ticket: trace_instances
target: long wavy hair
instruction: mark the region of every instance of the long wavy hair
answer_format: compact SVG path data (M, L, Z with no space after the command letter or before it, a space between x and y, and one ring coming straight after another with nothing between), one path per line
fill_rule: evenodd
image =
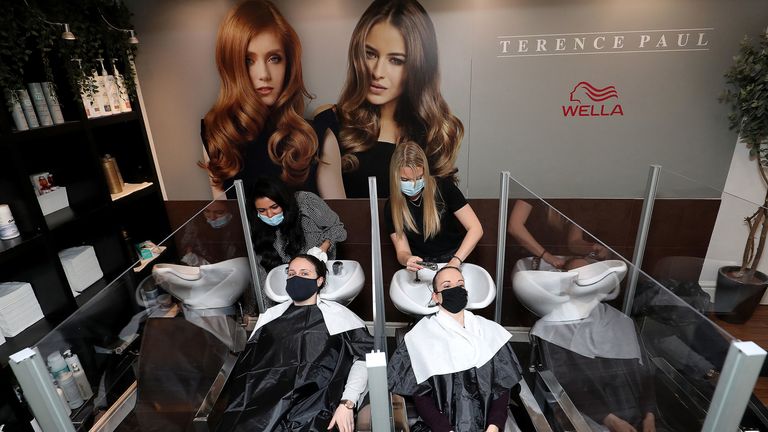
M281 179L291 186L297 186L305 182L310 172L310 168L316 157L318 142L312 127L303 119L304 97L311 97L303 84L301 61L301 44L296 33L271 2L264 0L247 0L231 10L225 18L218 32L216 48L216 62L222 84L217 100L204 119L204 135L210 161L199 165L208 170L214 184L219 185L225 180L233 177L242 169L245 145L259 136L264 130L275 128L268 140L268 154L273 163L282 167ZM285 52L287 65L282 92L271 107L264 104L255 89L249 75L246 60L247 46L252 39L263 32L273 32L279 39Z
M437 41L433 24L424 8L415 0L376 0L366 10L355 27L349 44L347 77L337 108L341 124L340 139L343 151L342 168L344 172L354 171L360 166L356 154L370 149L377 143L380 130L380 107L367 102L366 96L371 82L371 74L366 63L366 40L372 28L378 23L387 22L399 30L405 42L406 54L404 87L395 110L395 119L400 129L401 141L410 140L418 142L425 150L433 175L440 177L454 176L456 171L455 164L463 135L463 126L460 120L452 114L440 91Z
M304 248L305 239L300 220L301 216L294 193L288 189L282 181L272 178L260 177L248 183L245 188L247 207L247 216L250 222L255 252L261 256L261 265L267 272L283 263L282 259L275 249L274 242L278 232L284 237L286 246L285 255L294 256L300 253ZM255 206L255 200L266 197L270 199L282 207L284 218L282 223L276 226L268 225L258 218Z
M425 240L437 235L440 230L440 214L443 210L443 202L434 177L430 175L430 170L426 155L420 146L414 142L408 141L397 145L390 163L390 207L395 233L398 237L403 236L405 229L417 233L422 233ZM423 168L423 177L425 185L421 193L423 209L423 227L417 227L407 204L408 198L400 191L401 168L410 168L414 170L418 168Z

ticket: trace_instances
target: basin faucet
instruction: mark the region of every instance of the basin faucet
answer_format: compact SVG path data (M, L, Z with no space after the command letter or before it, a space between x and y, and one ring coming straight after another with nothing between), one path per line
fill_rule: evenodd
M332 271L333 275L340 275L343 269L343 262L341 261L335 261L332 266Z

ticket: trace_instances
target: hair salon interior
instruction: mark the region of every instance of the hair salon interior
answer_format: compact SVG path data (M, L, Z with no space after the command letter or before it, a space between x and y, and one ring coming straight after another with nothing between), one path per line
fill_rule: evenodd
M575 0L164 0L4 0L0 17L0 88L5 105L0 122L0 431L510 431L768 431L768 332L768 4L763 0Z

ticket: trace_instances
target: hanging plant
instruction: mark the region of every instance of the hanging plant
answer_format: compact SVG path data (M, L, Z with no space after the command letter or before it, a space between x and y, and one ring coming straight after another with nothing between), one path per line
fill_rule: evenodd
M10 97L4 97L9 110L13 108L13 103L19 101L15 90L23 88L24 69L33 51L27 48L27 41L29 37L30 15L26 10L16 7L9 7L0 14L0 94L6 94Z
M102 18L103 29L104 53L107 64L111 64L113 58L124 78L123 84L128 95L134 99L136 95L136 74L133 62L137 52L137 45L130 43L128 33L114 29L132 29L131 20L132 14L122 2L99 0L99 8Z

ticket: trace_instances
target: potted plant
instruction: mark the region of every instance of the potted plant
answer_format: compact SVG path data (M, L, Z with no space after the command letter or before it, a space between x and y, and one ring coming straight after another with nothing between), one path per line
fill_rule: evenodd
M744 218L749 231L740 266L730 266L721 268L718 275L715 309L720 317L727 321L740 323L748 320L762 297L768 284L768 276L756 269L763 254L768 233L768 177L766 170L768 166L768 34L762 34L754 44L747 36L741 44L738 55L734 59L734 64L725 75L728 86L721 101L731 103L732 110L729 116L731 129L738 130L740 138L749 148L750 158L755 160L760 175L762 186L766 191L761 206L752 214Z

